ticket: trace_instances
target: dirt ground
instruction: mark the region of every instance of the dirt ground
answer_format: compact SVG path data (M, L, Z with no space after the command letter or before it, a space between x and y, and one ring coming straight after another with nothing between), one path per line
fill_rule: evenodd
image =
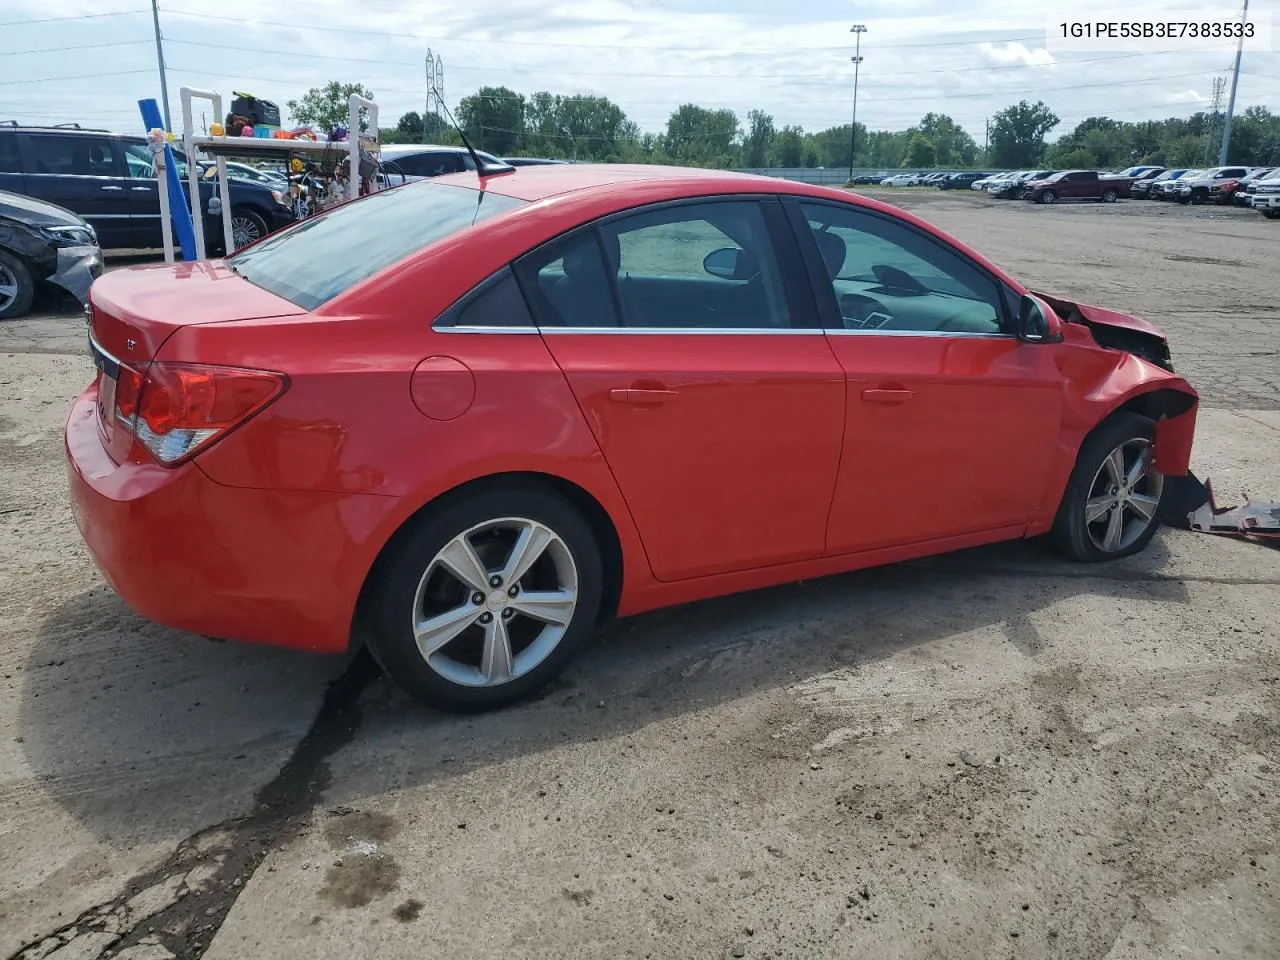
M90 377L82 321L66 303L45 304L45 313L0 327L0 958L133 958L655 958L1280 958L1280 550L1166 530L1141 557L1090 569L1063 563L1034 544L1006 545L694 605L615 624L539 702L480 718L435 715L394 691L362 658L326 659L204 640L144 623L123 609L86 557L67 510L60 433L70 399ZM1165 326L1177 365L1205 395L1194 465L1228 499L1280 496L1280 282L1274 273L1280 226L1248 212L1134 203L1047 208L930 191L897 191L892 199L973 244L1036 288L1139 313Z

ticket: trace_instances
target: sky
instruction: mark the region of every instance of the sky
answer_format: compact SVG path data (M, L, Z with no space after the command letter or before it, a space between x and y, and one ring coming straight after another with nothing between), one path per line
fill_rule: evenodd
M862 23L857 118L873 130L907 128L929 110L950 115L982 143L986 118L1019 99L1044 100L1062 120L1050 140L1092 114L1130 121L1188 115L1208 106L1215 76L1229 77L1233 52L1057 51L1046 50L1046 23L1057 18L1114 17L1118 4L1095 0L1054 3L933 0L734 0L733 4L711 0L471 0L467 3L313 0L301 5L250 0L159 0L159 15L174 126L180 126L179 87L244 91L280 104L332 79L363 84L374 92L384 127L409 110L422 110L426 50L443 59L445 100L454 110L459 99L483 85L609 97L646 131L661 131L673 109L684 102L734 109L742 122L753 107L771 113L778 127L793 123L811 132L849 122L853 107L855 23ZM123 130L140 129L136 100L160 95L150 0L0 0L0 122L69 123ZM1256 103L1280 112L1280 52L1245 52L1237 95L1237 111ZM1254 1L1249 14L1269 19L1272 3ZM1204 9L1172 0L1172 8Z

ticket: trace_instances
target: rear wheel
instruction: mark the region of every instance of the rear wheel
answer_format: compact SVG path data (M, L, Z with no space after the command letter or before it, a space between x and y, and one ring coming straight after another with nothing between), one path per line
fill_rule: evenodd
M578 511L554 492L536 486L505 484L479 489L439 505L396 541L375 569L362 624L372 653L393 681L411 695L429 705L458 712L474 712L509 705L534 693L561 671L594 628L601 600L601 557L594 535Z
M1079 562L1098 562L1132 555L1144 549L1158 529L1160 503L1164 490L1163 476L1152 466L1152 446L1155 425L1152 419L1124 411L1103 423L1083 442L1049 538L1064 555Z
M259 239L267 234L269 230L264 219L254 211L243 208L233 208L231 219L233 244L237 250Z
M0 319L8 319L20 317L29 311L35 293L35 283L29 269L21 259L0 249Z

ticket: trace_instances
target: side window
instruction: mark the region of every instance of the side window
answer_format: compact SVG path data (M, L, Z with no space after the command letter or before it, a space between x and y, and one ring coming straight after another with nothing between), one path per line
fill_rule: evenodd
M128 174L131 178L140 179L151 179L155 177L155 173L152 154L144 144L126 142L121 144Z
M761 205L755 201L734 200L683 204L635 214L604 224L599 230L616 279L622 326L652 328L790 328L791 321L780 268Z
M104 138L54 134L26 134L27 173L59 175L100 176L116 176L117 172L110 141Z
M909 225L856 209L804 203L800 206L814 237L832 285L844 329L912 333L1001 333L1003 312L999 287L995 280L969 260Z
M0 134L0 173L22 173L22 168L19 158L17 136Z
M516 266L521 286L533 302L540 326L563 327L616 327L618 323L610 281L595 229L585 229L543 246L522 258Z
M510 268L504 268L497 278L488 283L482 291L466 300L457 310L452 312L450 325L462 327L533 327L534 323L525 300Z

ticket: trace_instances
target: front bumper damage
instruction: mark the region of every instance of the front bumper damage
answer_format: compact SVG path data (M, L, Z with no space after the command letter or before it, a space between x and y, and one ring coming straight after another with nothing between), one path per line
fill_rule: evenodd
M89 288L95 279L103 273L103 262L100 249L96 246L83 245L58 248L54 272L47 277L48 281L61 287L79 300L82 304L86 303Z

